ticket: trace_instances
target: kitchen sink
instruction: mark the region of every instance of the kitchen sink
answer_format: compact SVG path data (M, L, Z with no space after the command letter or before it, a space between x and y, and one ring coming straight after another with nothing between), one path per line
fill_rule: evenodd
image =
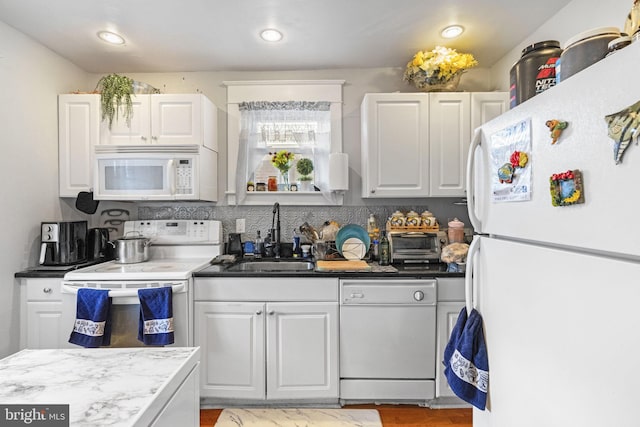
M227 271L248 272L282 272L309 271L314 269L314 263L307 261L288 261L286 260L282 261L275 260L271 261L248 261L232 265L226 269Z

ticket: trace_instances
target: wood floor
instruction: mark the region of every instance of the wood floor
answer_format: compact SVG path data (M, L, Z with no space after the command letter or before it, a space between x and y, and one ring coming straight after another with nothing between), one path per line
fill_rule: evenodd
M382 421L384 427L449 427L453 426L462 427L472 427L472 409L431 409L407 405L352 405L344 407L350 409L359 408L376 409L379 411ZM200 427L213 427L222 409L204 409L200 411L201 416L200 421Z

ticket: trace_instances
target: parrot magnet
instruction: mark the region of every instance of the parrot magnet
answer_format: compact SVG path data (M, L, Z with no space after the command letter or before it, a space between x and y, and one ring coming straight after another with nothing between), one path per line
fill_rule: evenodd
M638 130L640 130L640 100L634 104L616 113L605 116L605 120L608 127L608 135L614 142L614 159L616 164L619 164L622 160L623 155L628 146L632 141L638 144Z
M556 143L561 135L563 130L567 128L569 123L568 122L555 119L551 119L546 121L546 125L550 131L550 135L552 139L552 145Z
M565 172L554 174L549 178L550 186L551 201L553 206L566 206L576 204L584 203L584 195L581 170L569 170Z

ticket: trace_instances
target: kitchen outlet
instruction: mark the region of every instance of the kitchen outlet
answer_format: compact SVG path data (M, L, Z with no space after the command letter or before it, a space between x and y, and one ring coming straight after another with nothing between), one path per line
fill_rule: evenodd
M236 219L236 232L239 233L245 233L245 226L246 222L244 218L242 219Z

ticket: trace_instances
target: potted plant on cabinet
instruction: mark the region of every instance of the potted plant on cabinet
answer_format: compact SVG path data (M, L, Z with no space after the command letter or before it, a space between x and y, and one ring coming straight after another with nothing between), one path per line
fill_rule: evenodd
M300 191L313 191L313 186L311 174L313 172L314 168L312 160L308 158L301 158L297 163L296 167L297 171L301 176L299 179L300 181Z
M114 118L117 118L121 110L129 127L132 115L133 117L133 106L131 96L133 93L133 85L134 81L130 78L116 74L110 74L101 78L97 84L96 89L101 95L102 120L108 119L109 129L111 129Z

